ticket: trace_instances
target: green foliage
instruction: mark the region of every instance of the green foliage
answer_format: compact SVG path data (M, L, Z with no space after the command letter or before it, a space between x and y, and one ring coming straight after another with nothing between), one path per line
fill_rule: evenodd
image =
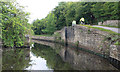
M54 34L55 37L60 37L60 33L56 32L58 33Z
M60 5L55 8L54 9L53 13L55 14L56 18L56 26L57 30L59 30L63 28L65 25L66 27L66 20L65 16L66 14L66 10L67 4L65 2L61 2L58 4Z
M26 13L23 11L21 6L15 2L0 2L1 6L2 16L2 21L1 19L2 25L2 37L3 43L5 46L12 47L17 47L15 46L19 47L24 45L25 34L29 34L28 32L30 31L30 27L27 26L31 25L26 22L28 22L28 18L27 20L29 13Z
M36 20L32 23L32 28L35 34L38 35L43 34L45 33L41 30L44 29L45 29L46 21L46 19L43 19L41 20L38 19Z
M78 48L79 45L79 41L76 41L75 44Z
M72 21L75 20L75 12L76 4L73 2L68 2L67 4L65 17L66 19L66 24L67 26L71 26L72 25Z
M98 22L102 22L108 20L115 20L120 19L119 15L120 17L120 15L118 7L119 7L119 2L60 2L58 6L54 8L54 10L50 13L47 15L47 17L41 20L35 20L33 24L34 28L33 29L35 33L36 34L41 35L39 34L52 33L54 32L53 31L62 29L65 26L70 26L72 25L72 21L75 20L77 23L78 24L81 22L79 21L82 17L85 18L85 23L88 24L97 24ZM55 26L56 28L56 29L54 28ZM49 21L52 20L54 21ZM52 32L50 32L51 30ZM38 22L39 21L41 22Z
M56 29L55 21L55 17L54 14L50 13L50 15L49 13L46 19L47 20L46 23L46 28L42 30L43 32L49 34L53 34Z
M32 29L33 29L35 34L37 35L46 34L53 34L55 32L56 28L56 22L55 18L56 18L53 13L52 13L48 14L48 16L44 19L40 20L38 19L34 21L32 25L33 25Z
M114 44L116 45L120 45L120 42L118 41Z
M58 33L54 34L54 36L56 39L56 41L60 41L61 40L61 36L60 33L56 32Z

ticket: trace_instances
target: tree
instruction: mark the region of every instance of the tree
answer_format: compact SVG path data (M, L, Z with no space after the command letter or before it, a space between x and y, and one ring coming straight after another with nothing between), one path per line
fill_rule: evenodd
M43 29L45 28L44 22L45 24L45 19L40 20L38 19L36 20L31 24L33 25L32 29L33 29L35 34L37 35L44 34L42 30Z
M75 20L75 15L76 11L75 13L76 3L72 2L68 2L67 5L65 17L66 18L66 22L67 26L71 26L72 25L72 21Z
M35 23L36 22L37 23L33 26L35 26L34 30L36 34L42 34L47 33L45 34L52 33L56 30L59 30L63 28L65 26L70 26L72 25L72 21L74 20L78 23L76 24L79 24L79 20L83 17L85 18L85 23L88 24L96 24L101 21L109 20L113 20L120 19L119 15L120 16L119 10L118 6L119 8L119 3L117 2L60 2L58 6L55 8L54 9L51 13L49 13L47 17L45 17L42 21L41 19L39 24L36 19ZM53 19L53 23L51 23L52 21ZM48 32L51 31L53 32ZM55 28L56 26L56 29Z
M55 21L56 23L54 14L51 13L50 12L46 18L46 24L47 22L46 27L46 28L42 30L44 32L48 34L53 34L55 32L56 28Z
M26 13L21 9L24 8L15 2L0 2L1 3L2 15L2 39L4 46L13 47L19 47L24 45L25 35L27 33L26 31L27 27L26 26L28 23L27 24L28 20L27 18L29 14L30 13Z
M56 26L57 30L59 30L63 28L65 25L66 27L66 18L65 17L66 13L66 9L67 5L66 2L61 2L58 4L60 5L53 9L55 10L53 12L56 18Z
M97 18L97 22L108 20L115 20L119 19L119 16L120 14L118 10L119 10L118 6L119 8L119 2L99 2L95 4L94 4L91 9L92 12L95 18L96 20Z

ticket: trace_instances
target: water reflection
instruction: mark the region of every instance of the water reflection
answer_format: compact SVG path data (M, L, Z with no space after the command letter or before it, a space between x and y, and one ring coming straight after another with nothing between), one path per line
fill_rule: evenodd
M30 66L24 70L52 70L46 66L47 64L46 65L46 60L43 58L42 58L39 56L34 55L31 51L30 53L30 57L31 63L30 61L31 66Z
M4 49L3 51L2 62L3 60L2 70L50 70L52 72L52 70L72 70L72 69L69 64L63 61L59 55L59 54L56 53L55 50L54 50L50 47L45 45L37 44L35 42L34 46L32 45L33 48L21 48L23 49L19 48L11 49L12 48L8 49Z
M8 48L10 49L4 49L3 47L3 51L2 55L3 53L2 58L2 70L23 70L23 69L28 67L29 65L30 67L29 61L30 63L30 55L29 54L30 50L26 48L24 49L20 49L18 48L14 49Z
M81 51L81 50L70 47L66 47L62 45L54 43L42 41L33 40L34 43L35 41L34 45L31 46L34 48L24 48L6 49L3 48L3 52L2 61L3 61L2 68L4 70L51 70L49 71L58 70L118 70L115 67L110 64L107 60L95 55L91 54L87 52Z
M64 62L68 62L74 70L118 70L113 66L105 59L104 59L101 57L91 54L87 52L82 51L74 48L68 47L66 49L66 47L59 44L52 43L54 44L47 42L43 41L39 41L33 40L35 42L40 44L34 44L37 45L41 44L48 45L53 49L54 49L54 50L56 54L57 52L57 55L61 57ZM43 54L40 55L43 55L44 59L46 57L46 53L45 55L46 50L39 52ZM52 54L49 58L53 56ZM50 60L48 59L47 59L48 61ZM48 53L49 55L49 50ZM50 52L53 53L54 53L54 52ZM41 47L40 45L39 47ZM51 63L50 65L52 65Z
M72 70L72 69L69 64L63 61L59 55L59 54L56 53L55 50L54 51L51 47L44 45L35 43L34 45L35 47L30 50L35 54L35 56L39 57L39 56L45 59L46 60L46 64L48 68L55 70ZM41 63L41 65L42 65L42 64ZM44 64L43 63L43 65L44 65Z

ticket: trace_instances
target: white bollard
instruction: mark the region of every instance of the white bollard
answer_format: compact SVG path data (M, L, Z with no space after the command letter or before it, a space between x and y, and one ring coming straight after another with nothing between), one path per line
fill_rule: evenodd
M76 21L74 20L73 19L72 26L75 26L76 25Z

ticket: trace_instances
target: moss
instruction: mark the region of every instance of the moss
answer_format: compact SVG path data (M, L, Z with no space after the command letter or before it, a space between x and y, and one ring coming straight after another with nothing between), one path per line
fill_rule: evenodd
M84 32L81 30L80 28L80 32Z
M116 45L120 45L120 42L118 41L114 44Z
M92 33L91 32L89 28L88 30L88 34Z
M79 41L75 42L75 44L78 48L79 42Z
M107 39L108 41L109 36L104 37L104 40L102 42L106 41Z
M112 41L117 41L119 38L120 37L112 37Z
M53 35L56 39L54 40L59 41L61 40L61 37L60 33L57 33Z
M64 43L64 41L65 40L61 39L61 42Z
M60 33L55 33L57 34L53 34L55 35L53 36L60 37Z

